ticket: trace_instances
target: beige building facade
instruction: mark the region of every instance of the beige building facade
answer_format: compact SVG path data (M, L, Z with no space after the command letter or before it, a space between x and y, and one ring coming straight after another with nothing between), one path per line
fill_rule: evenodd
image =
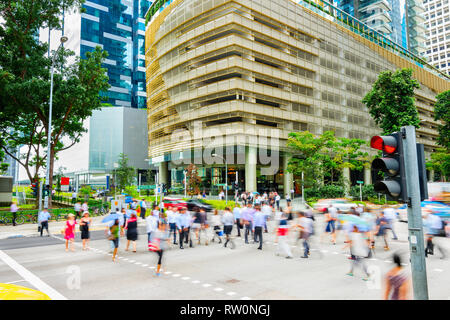
M436 94L450 87L449 79L431 68L416 62L408 52L392 47L369 29L354 31L355 23L332 8L321 10L308 3L299 4L289 0L176 0L150 19L146 32L146 75L148 114L148 153L151 164L159 167L160 182L177 186L183 178L183 169L190 163L196 164L202 177L211 181L210 189L219 188L226 182L239 181L240 190L263 191L274 188L284 193L293 188L293 176L285 171L291 152L286 146L288 134L294 131L308 131L317 135L332 129L337 137L357 138L367 140L380 132L361 101L381 71L407 67L414 68L414 75L422 84L415 94L422 124L417 131L417 143L423 143L427 153L432 152L436 145L436 123L433 119L433 106ZM351 176L370 184L370 174L366 172ZM229 170L225 174L225 159ZM350 177L350 172L344 172L344 176Z

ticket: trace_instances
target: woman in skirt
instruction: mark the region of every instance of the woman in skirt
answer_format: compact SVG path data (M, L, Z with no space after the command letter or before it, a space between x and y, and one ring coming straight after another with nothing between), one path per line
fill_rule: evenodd
M129 246L131 240L133 247L133 252L136 252L136 241L138 237L137 224L137 217L136 213L131 213L131 217L127 220L125 228L127 232L126 234L127 238L127 243L125 251L128 251Z
M93 220L89 217L89 213L90 212L86 211L83 214L83 216L80 221L80 226L81 236L83 248L82 250L86 250L90 248L88 246L90 238L89 226L92 221Z

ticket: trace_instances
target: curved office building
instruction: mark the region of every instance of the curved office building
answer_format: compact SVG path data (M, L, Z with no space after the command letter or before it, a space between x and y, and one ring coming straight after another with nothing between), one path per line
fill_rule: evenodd
M286 0L185 0L155 1L147 13L146 40L146 73L149 143L148 153L151 164L159 167L160 182L177 186L183 179L183 170L189 162L196 164L202 177L211 182L211 188L223 186L227 173L229 184L237 179L241 189L260 192L274 187L283 192L292 188L292 175L285 171L288 159L292 155L286 147L287 135L293 131L309 131L317 135L332 129L338 137L367 139L380 132L361 101L381 71L407 67L413 68L415 78L422 84L415 94L423 125L417 132L419 143L424 143L427 153L436 147L436 123L433 119L433 105L437 93L450 88L448 78L431 67L417 62L414 55L340 10L322 1L317 3ZM370 183L369 172L361 172L357 179L365 178L366 183Z

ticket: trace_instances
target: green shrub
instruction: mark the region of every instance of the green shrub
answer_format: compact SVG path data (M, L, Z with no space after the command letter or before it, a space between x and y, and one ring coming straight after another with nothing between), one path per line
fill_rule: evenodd
M341 186L335 185L326 185L319 188L306 188L305 191L305 198L308 199L314 198L318 199L325 198L337 198L344 197L345 193L345 189Z
M374 189L373 185L366 185L362 186L362 196L363 200L367 200L370 198L376 198L377 200L377 194L374 190ZM354 199L359 199L360 197L360 187L358 186L354 186L350 188L350 196Z
M234 201L228 201L227 205L225 201L226 200L205 200L205 202L213 206L214 209L220 210L224 210L226 208L224 207L229 207L231 209L234 207L235 203Z

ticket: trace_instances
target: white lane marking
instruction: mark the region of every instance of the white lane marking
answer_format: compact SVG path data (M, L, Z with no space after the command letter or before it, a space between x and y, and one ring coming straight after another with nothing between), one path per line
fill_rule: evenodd
M201 282L199 280L195 280L191 282L195 284L197 284Z
M247 297L242 297L241 300L251 300L251 298Z
M401 265L405 266L409 265L406 263L401 263Z
M176 277L182 276L179 274L174 274L171 276Z
M379 259L375 258L372 258L368 260L372 261L377 261Z
M142 267L147 267L149 265L147 264L143 264Z
M167 271L163 273L167 274L166 275L173 273L169 271Z
M20 282L24 282L27 280L22 280L24 279L15 281L9 282L5 283L7 284L12 284Z
M131 260L128 262L133 263L135 262L135 260Z
M0 251L0 259L2 259L4 263L8 265L27 281L40 291L46 294L53 300L66 300L68 299L45 283L39 278L21 265L1 250Z
M384 260L385 263L390 263L392 261L388 260Z
M333 254L340 254L338 252L334 251Z
M137 265L141 265L143 263L139 262L134 263Z
M219 292L225 290L222 288L215 288L214 291Z
M327 250L321 250L322 253L327 253L329 251Z
M206 284L201 285L206 288L206 287L210 287L211 285L212 284L204 283Z
M433 271L439 272L443 272L443 270L441 269L435 268L437 269L433 269Z
M227 292L226 294L230 296L232 296L236 294L235 292Z
M189 277L183 277L180 279L184 280L188 280L191 278Z
M149 267L149 269L156 269L154 268L156 267L153 266Z

